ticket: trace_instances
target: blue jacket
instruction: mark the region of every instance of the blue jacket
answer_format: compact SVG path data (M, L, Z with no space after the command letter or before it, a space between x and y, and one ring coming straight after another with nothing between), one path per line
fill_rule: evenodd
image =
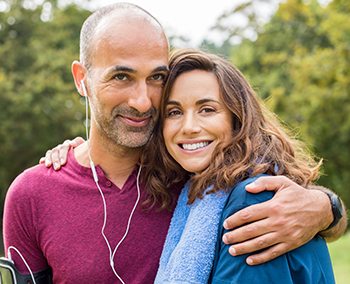
M322 237L318 235L304 245L273 260L263 264L255 266L250 266L245 263L248 254L233 257L228 253L229 246L222 242L222 235L227 232L223 227L223 223L225 219L234 213L248 206L266 201L272 198L275 193L267 191L257 194L251 194L245 190L245 186L257 179L257 177L248 179L234 187L229 195L221 215L219 226L219 230L216 247L213 267L209 283L225 284L230 283L242 284L249 283L267 283L271 284L276 283L281 284L296 283L298 284L335 283L331 261L326 243Z

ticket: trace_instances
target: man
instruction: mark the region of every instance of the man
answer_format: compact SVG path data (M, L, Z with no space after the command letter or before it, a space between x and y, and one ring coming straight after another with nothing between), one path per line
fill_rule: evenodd
M73 62L72 70L76 86L80 94L89 96L92 117L89 144L85 143L70 151L67 165L57 172L40 165L27 170L18 177L10 187L5 204L4 221L4 233L5 249L13 245L22 253L33 271L39 271L52 266L54 283L152 283L156 274L160 255L172 214L168 210L159 211L157 206L149 210L143 210L140 204L149 197L138 176L141 169L138 163L143 147L147 142L155 125L163 84L166 77L169 48L167 39L159 23L145 11L131 4L116 4L101 9L88 18L81 31L80 62ZM267 253L250 258L253 264L265 261L298 246L312 238L318 231L326 229L334 220L328 196L320 191L302 189L287 179L276 178L271 181L262 180L263 187L257 183L257 188L284 188L270 204L245 210L227 221L226 227L236 227L255 220L259 221L236 230L226 236L228 242L242 242L233 247L233 254L240 254L262 248L273 246ZM12 257L21 272L29 273L17 254L13 252ZM277 218L269 216L268 210L284 210ZM181 187L180 183L177 188L171 189L175 202ZM343 234L338 223L336 238ZM96 166L95 173L91 172L91 159ZM247 237L252 240L243 242Z

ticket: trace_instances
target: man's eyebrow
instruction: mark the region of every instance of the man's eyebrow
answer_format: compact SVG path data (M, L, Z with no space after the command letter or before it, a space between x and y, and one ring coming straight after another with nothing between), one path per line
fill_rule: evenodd
M153 73L160 72L164 72L168 73L169 71L168 67L166 66L160 66L156 68L151 72Z
M117 65L111 68L109 73L125 72L129 73L133 73L134 74L138 72L132 68L126 66L118 65ZM164 65L165 66L159 66L152 70L152 73L163 72L168 73L169 71L168 67Z
M119 71L131 73L136 73L136 70L135 70L131 68L126 66L117 65L115 66L113 68L112 67L110 71L112 71L109 73L121 72Z

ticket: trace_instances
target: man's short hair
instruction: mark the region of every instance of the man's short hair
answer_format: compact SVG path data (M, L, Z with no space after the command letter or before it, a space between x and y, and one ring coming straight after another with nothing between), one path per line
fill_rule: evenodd
M161 25L157 19L148 12L142 8L134 4L128 3L116 3L104 7L98 10L89 16L85 21L82 27L80 35L80 61L88 70L92 65L91 59L93 48L94 37L96 29L99 24L104 17L115 11L119 11L126 10L130 11L130 15L138 15L148 20L155 20L163 30Z

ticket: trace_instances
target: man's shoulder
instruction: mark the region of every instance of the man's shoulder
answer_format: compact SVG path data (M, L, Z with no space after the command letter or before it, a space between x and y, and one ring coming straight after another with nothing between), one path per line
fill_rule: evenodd
M43 164L39 164L41 165L36 165L25 170L16 177L12 183L8 191L8 193L18 192L24 195L27 191L29 194L33 194L33 190L39 188L41 183L42 184L46 182L45 181L50 175L50 168L45 168L47 167Z
M20 179L18 180L25 181L29 180L34 181L43 181L47 178L55 178L55 176L62 172L61 170L57 171L54 170L53 167L46 167L45 164L39 164L26 169L23 172L17 176L15 180Z
M18 177L27 178L25 177L32 178L33 178L37 176L41 176L46 174L53 168L48 168L44 165L46 164L38 164L24 170Z
M74 160L74 156L69 153L67 160L67 164L61 167L61 169L57 171L52 168L54 167L46 167L45 164L38 164L26 169L16 177L13 183L24 183L28 185L40 183L41 184L47 182L51 183L57 180L61 180L68 172L75 171L79 171L77 165L78 165Z
M75 170L72 165L68 161L67 165L63 166L59 171L55 171L52 166L48 168L43 164L39 164L26 169L15 178L8 190L8 194L12 193L15 194L23 194L24 196L29 195L31 196L37 193L42 194L44 189L49 187L54 189L55 185L63 183L66 179L67 173L71 172Z

